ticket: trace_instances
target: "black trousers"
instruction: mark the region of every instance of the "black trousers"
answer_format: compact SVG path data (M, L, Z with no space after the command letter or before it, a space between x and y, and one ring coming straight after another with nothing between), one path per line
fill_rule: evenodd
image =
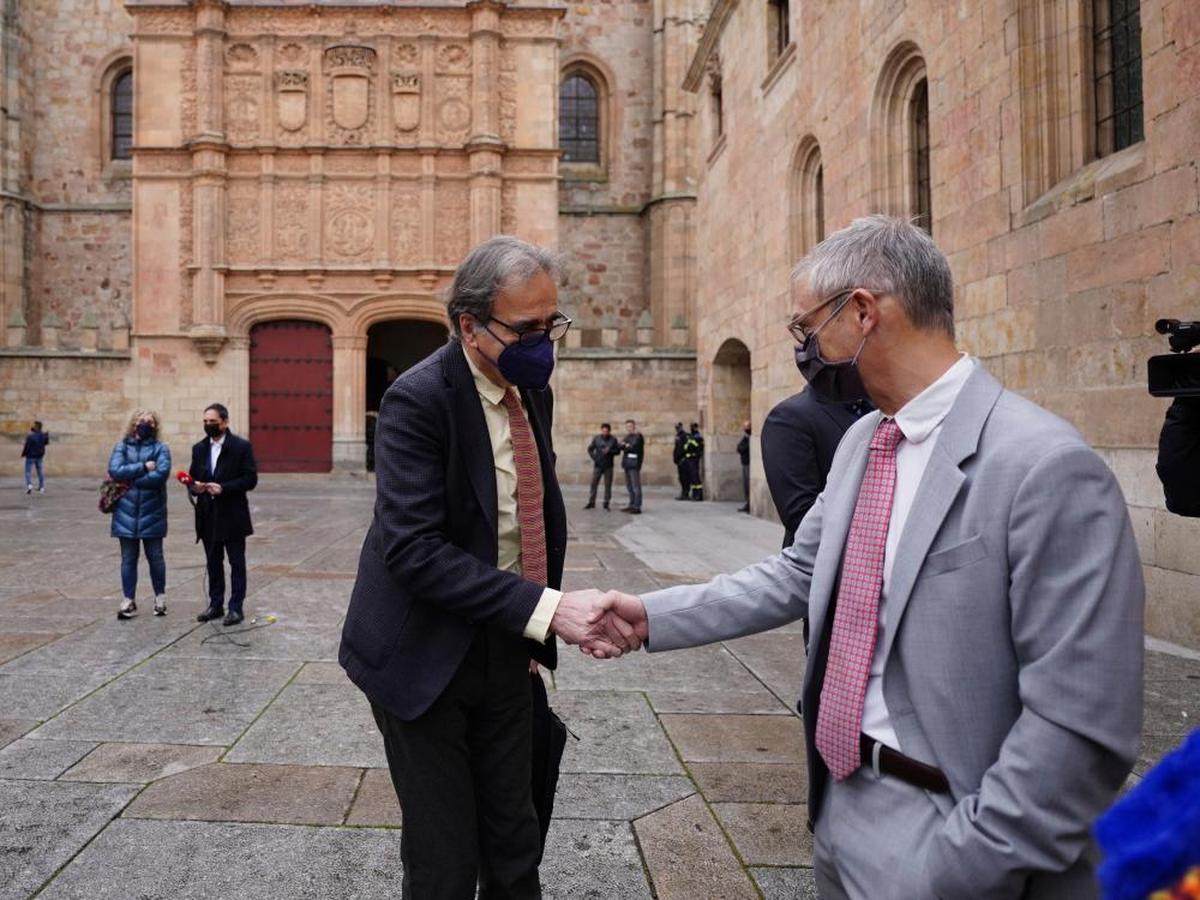
M691 485L688 462L685 460L676 464L677 468L677 473L680 486L680 497L685 498L689 496Z
M481 900L527 900L542 897L537 868L541 850L539 826L531 791L532 722L528 651L520 638L481 627L458 671L434 705L417 719L405 722L373 703L374 716L383 736L390 770L402 811L401 853L404 870L402 893L405 900L473 900L478 883Z
M223 541L204 540L209 587L209 603L212 608L220 609L224 607L225 581L223 559L228 556L230 568L230 594L228 606L229 610L241 613L246 593L247 583L245 547L245 537Z
M594 504L597 497L598 487L602 478L604 482L604 504L606 508L611 502L613 476L613 466L602 469L594 466L590 486L589 499L589 503Z

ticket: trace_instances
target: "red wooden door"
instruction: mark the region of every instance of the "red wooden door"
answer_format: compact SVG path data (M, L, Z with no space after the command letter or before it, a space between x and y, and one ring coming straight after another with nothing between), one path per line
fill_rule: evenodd
M328 327L313 322L284 320L258 324L251 332L249 380L250 386L250 432L260 472L327 472L331 470L332 450L333 386L332 345Z

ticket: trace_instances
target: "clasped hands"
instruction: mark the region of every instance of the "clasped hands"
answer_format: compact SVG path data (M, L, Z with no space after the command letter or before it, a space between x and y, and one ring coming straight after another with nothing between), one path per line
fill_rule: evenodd
M590 589L564 593L551 623L551 630L567 643L579 646L582 652L598 659L614 658L639 649L648 638L649 630L645 608L638 597L616 591L603 592Z

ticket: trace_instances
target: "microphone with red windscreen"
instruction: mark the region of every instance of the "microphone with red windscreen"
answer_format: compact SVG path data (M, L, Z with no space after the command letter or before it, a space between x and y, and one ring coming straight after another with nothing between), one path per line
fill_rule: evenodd
M189 486L193 484L193 479L186 471L179 470L176 474L176 478L178 482L186 486Z

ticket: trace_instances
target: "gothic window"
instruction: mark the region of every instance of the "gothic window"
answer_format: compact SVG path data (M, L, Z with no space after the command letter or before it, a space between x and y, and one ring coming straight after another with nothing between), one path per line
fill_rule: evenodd
M917 225L928 232L932 233L932 215L930 163L928 84L926 79L922 79L915 88L910 105L912 173L913 184L911 193L912 203L911 213Z
M790 19L789 0L767 0L768 53L769 63L773 63L780 57L790 44Z
M1096 123L1096 156L1105 156L1139 142L1144 139L1140 10L1139 0L1095 0L1093 12L1093 75Z
M113 79L111 90L110 112L111 118L111 135L110 158L114 160L129 160L132 156L133 134L133 70L125 69Z
M560 128L559 141L563 162L600 164L601 160L600 147L601 136L600 131L601 105L600 93L596 81L585 72L575 71L567 74L560 87Z
M791 264L795 262L825 238L825 212L823 164L819 145L814 137L808 136L802 140L795 155L791 180L791 217L790 240Z
M713 137L713 143L719 141L724 134L724 117L722 83L719 72L714 72L710 77L710 100L712 117Z
M924 229L932 231L932 174L930 165L932 138L929 90L923 56L914 44L905 42L894 49L885 62L876 90L872 108L870 130L872 161L871 168L873 209L890 215L915 219Z

